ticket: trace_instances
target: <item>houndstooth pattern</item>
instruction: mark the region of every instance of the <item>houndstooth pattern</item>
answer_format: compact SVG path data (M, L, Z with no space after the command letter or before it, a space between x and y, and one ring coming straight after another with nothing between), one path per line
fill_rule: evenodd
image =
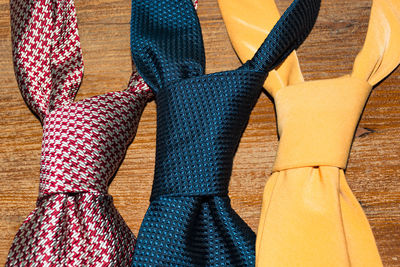
M6 266L128 266L131 260L136 239L113 204L112 197L107 193L109 185L135 135L141 114L147 102L153 97L153 93L136 72L132 74L127 90L94 97L77 102L72 102L80 84L83 73L83 64L77 26L76 14L73 0L58 1L54 0L11 0L11 9L14 64L17 79L22 96L34 113L38 115L43 125L43 133L39 193L36 208L23 223L14 240L8 256Z
M82 193L74 195L67 195L57 194L42 198L37 202L37 207L25 221L19 230L9 254L9 258L6 266L128 266L134 249L135 240L133 235L112 203L112 197L108 195L101 195Z
M129 91L111 93L95 97L53 110L45 119L42 146L40 185L40 196L62 192L66 193L83 192L106 194L110 179L120 164L127 148L131 142L136 131L138 121L145 103L147 102L147 96L137 95Z
M12 39L15 71L20 90L28 106L43 120L47 113L56 107L72 102L80 85L83 74L83 63L77 24L76 13L73 1L41 0L10 0L12 31Z
M56 109L49 113L44 122L39 193L37 207L25 221L16 236L9 254L7 266L46 266L92 266L128 266L134 250L135 238L112 203L112 197L106 193L112 177L118 168L136 132L138 122L145 104L152 95L151 91L143 91L139 94L135 93L141 88L139 79L133 88L122 92L116 92L91 98ZM141 76L133 75L135 80Z

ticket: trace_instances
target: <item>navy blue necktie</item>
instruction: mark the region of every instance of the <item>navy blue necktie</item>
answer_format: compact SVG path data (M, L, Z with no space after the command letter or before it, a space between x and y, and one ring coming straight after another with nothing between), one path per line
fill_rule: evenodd
M131 46L133 58L139 72L155 93L157 106L157 141L155 175L149 208L141 225L133 259L133 266L255 266L255 234L231 207L228 195L228 188L234 156L252 110L262 90L262 86L269 71L273 69L301 44L313 27L319 10L320 0L295 0L283 15L255 55L253 59L236 70L205 75L205 57L200 25L195 11L190 0L133 0L132 7L131 36Z

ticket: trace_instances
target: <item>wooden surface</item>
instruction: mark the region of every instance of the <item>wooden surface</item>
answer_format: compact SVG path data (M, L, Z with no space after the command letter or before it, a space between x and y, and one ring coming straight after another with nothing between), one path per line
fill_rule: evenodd
M364 112L360 127L368 129L360 131L353 145L346 175L352 189L364 208L373 229L385 266L400 266L400 78L400 69L396 71L375 89ZM38 190L39 164L42 132L40 124L25 105L18 90L13 71L11 49L8 0L0 0L0 171L0 265L4 264L13 238L24 219L34 208ZM130 2L125 0L76 0L80 33L85 63L85 76L77 98L81 99L106 92L125 89L131 70L129 43ZM310 36L298 52L305 79L331 78L350 73L354 59L361 47L366 33L371 0L324 0L316 26ZM263 188L272 166L277 146L275 120L273 106L267 97L263 95L254 110L236 156L230 189L233 207L253 229L257 228ZM137 233L147 207L151 188L154 163L156 119L155 104L151 102L146 108L140 123L136 139L130 147L125 160L110 188L115 204L133 232ZM199 15L203 29L207 60L207 73L230 69L240 64L231 46L217 5L216 0L200 0ZM277 0L281 11L289 5L290 0Z

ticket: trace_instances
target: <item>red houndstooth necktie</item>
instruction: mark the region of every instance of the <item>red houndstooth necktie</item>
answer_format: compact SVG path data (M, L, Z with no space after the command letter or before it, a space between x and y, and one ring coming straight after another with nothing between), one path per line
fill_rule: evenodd
M39 194L36 208L23 223L16 236L9 253L6 266L129 266L134 249L136 239L112 203L112 197L107 193L108 187L126 152L127 148L134 138L140 116L148 100L152 99L152 93L139 75L133 72L127 90L98 96L76 102L73 101L81 82L83 74L83 64L75 8L73 0L11 0L12 41L15 70L20 91L27 105L39 118L43 126L43 134Z

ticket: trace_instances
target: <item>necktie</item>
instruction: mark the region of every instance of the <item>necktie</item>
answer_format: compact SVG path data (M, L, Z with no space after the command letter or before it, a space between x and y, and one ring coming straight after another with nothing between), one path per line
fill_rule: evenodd
M396 0L373 0L368 31L363 48L356 58L352 74L334 79L320 80L304 82L298 64L297 58L295 54L276 69L264 85L274 99L280 140L272 175L268 180L265 189L256 246L256 266L382 266L380 258L371 229L360 205L347 184L344 173L354 133L372 88L398 66L400 62L400 2ZM233 1L219 0L224 19L227 24L230 37L240 58L245 61L256 51L250 48L258 45L266 34L252 29L271 28L273 22L279 17L274 1ZM247 13L242 12L245 5ZM245 38L253 35L252 39Z
M301 44L311 30L318 13L320 1L294 1L271 32L253 59L236 70L204 75L205 59L200 26L195 11L188 0L168 0L146 1L134 0L132 6L131 46L134 60L139 72L155 93L157 106L157 138L155 174L150 203L140 229L132 266L255 266L255 235L247 225L232 209L228 195L228 186L232 168L232 162L242 133L246 126L251 111L260 95L262 86L269 70L278 65L290 52Z
M136 239L114 206L111 196L107 193L108 187L125 154L127 148L134 138L141 113L148 100L152 97L152 93L138 74L133 73L127 90L93 97L77 102L73 101L79 87L83 73L83 64L75 8L73 0L59 1L53 0L39 1L11 0L12 40L13 54L16 76L21 93L27 105L39 118L43 127L43 133L39 193L36 208L25 220L17 233L9 253L6 266L129 266Z

